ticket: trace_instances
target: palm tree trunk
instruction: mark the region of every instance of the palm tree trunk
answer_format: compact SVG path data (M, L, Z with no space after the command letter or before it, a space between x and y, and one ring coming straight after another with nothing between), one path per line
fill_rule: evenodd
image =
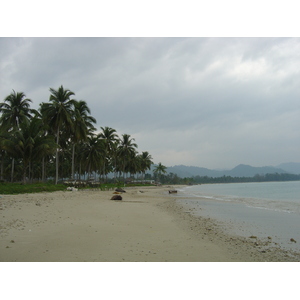
M124 187L125 185L125 159L124 157L123 168L123 175Z
M11 175L11 182L13 182L14 174L14 162L15 162L14 158L12 158L12 162Z
M59 163L59 148L57 148L56 151L56 173L55 184L58 184L58 179ZM59 145L59 127L57 130L57 145Z
M46 181L45 180L45 159L43 156L42 161L42 182Z
M23 183L25 186L26 182L26 169L24 169L23 174Z
M74 173L75 165L75 144L74 142L72 149L73 147L72 152L72 178L70 179L74 180L75 179L74 176L75 171Z
M103 178L103 182L105 182L105 178L106 166L106 161L104 156L103 169L103 173L102 174Z
M28 182L33 183L34 178L32 177L34 176L31 165L31 162L29 162L28 165ZM26 177L25 180L26 182Z
M3 180L3 176L4 166L4 161L3 152L1 155L1 169L0 174L1 172L0 176L0 180Z

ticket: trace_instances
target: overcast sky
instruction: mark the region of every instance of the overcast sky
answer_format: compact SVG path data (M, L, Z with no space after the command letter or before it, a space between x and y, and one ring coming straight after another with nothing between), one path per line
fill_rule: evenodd
M160 162L167 166L183 164L211 168L232 168L241 163L256 166L276 165L285 162L300 162L300 38L10 38L0 38L0 93L1 101L14 90L18 92L23 92L33 101L32 108L38 108L40 103L49 101L49 87L57 89L61 85L75 93L75 99L86 101L91 110L91 114L97 119L97 128L108 126L116 129L119 135L130 134L139 146L138 151L149 151L155 163Z

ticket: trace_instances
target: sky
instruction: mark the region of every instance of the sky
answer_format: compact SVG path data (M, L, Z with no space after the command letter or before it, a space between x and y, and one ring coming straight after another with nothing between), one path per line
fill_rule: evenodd
M1 78L0 89L1 101L14 90L25 93L26 97L33 101L32 108L38 109L40 103L49 101L49 87L56 89L61 85L75 93L74 99L86 101L91 110L91 115L97 119L97 129L107 126L116 129L120 136L125 133L131 135L139 146L138 152L147 151L152 155L154 163L160 162L167 166L183 164L211 168L232 168L241 163L256 166L275 165L285 162L299 162L300 136L299 126L300 108L300 42L299 38L138 38L49 38L7 38L0 38L0 62Z
M286 162L300 162L300 133L299 128L300 104L300 38L276 37L277 31L269 37L252 37L252 35L243 37L219 37L214 34L203 37L179 37L180 28L166 37L159 36L155 30L153 36L147 31L148 37L134 31L133 35L118 36L114 30L112 34L101 34L102 37L78 37L73 32L65 37L56 37L56 31L48 36L40 34L35 37L18 37L22 36L35 36L35 32L31 35L25 35L22 30L0 37L0 102L14 90L25 93L26 97L33 101L32 108L38 108L40 103L49 101L49 88L57 89L61 86L74 92L76 100L85 100L91 110L91 115L97 119L96 129L107 126L116 129L119 135L130 134L137 144L139 153L148 151L156 164L160 162L165 166L184 165L204 167L212 169L230 169L239 164L248 164L254 166L274 166Z

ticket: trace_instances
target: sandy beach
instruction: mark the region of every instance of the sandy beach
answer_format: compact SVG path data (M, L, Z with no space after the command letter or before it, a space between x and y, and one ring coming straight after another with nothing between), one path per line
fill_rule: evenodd
M196 218L175 203L175 197L167 191L175 187L163 186L161 187L145 187L125 188L126 192L122 194L123 200L119 201L110 200L113 195L113 191L103 191L95 190L13 195L1 195L0 202L0 262L6 262L243 262L266 261L300 261L298 255L275 248L266 241L261 241L251 238L240 238L226 235L210 218Z

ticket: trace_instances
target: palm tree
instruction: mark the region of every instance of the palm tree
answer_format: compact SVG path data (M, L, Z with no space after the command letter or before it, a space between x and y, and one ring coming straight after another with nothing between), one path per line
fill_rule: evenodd
M34 142L33 147L31 151L31 167L34 162L41 164L42 168L41 177L43 182L45 179L45 158L54 155L56 150L58 146L55 142L55 138L51 135L46 132L41 118L32 118L31 125L29 131L32 138Z
M74 109L74 100L70 98L75 94L71 91L67 89L64 89L62 85L57 90L50 88L51 94L49 98L50 103L42 103L40 106L40 110L42 114L46 119L45 121L50 125L50 128L53 128L56 137L56 141L57 145L60 145L60 135L63 128L66 132L66 133L71 135L72 130L74 121L72 117ZM59 157L59 146L56 150L56 170L55 183L58 183Z
M128 158L126 172L129 172L131 176L132 175L134 176L136 174L140 172L141 168L141 161L139 156L137 152L138 151L131 151L131 152Z
M9 134L5 137L3 138L1 143L2 147L2 148L10 159L11 160L10 171L11 172L10 176L11 178L11 182L13 182L15 173L15 160L18 159L19 155L18 146L19 141L18 136L19 130L15 131L14 130L14 134Z
M95 130L94 124L96 123L96 119L89 115L90 114L90 110L85 101L78 101L74 100L74 112L73 119L72 138L73 142L72 149L72 169L71 173L72 175L72 179L74 179L75 161L75 147L79 142L88 140L87 139L89 134Z
M15 131L19 130L21 123L28 123L33 114L36 112L34 109L30 109L30 104L32 101L26 97L26 95L22 92L16 93L13 89L13 92L5 98L3 103L0 103L0 113L2 113L0 120L0 125L2 129L7 131L12 135L14 135ZM12 158L11 171L11 181L13 181L14 175L14 165L15 161L13 156Z
M141 167L141 171L143 175L143 181L145 178L145 174L146 170L150 170L151 166L151 164L153 164L152 160L152 156L148 153L150 152L144 151L146 152L142 152L142 154L140 154Z
M158 179L160 180L162 172L163 174L167 173L166 171L167 167L161 164L161 162L159 162L159 164L155 167L154 172L156 174L158 174Z
M17 153L16 157L20 158L22 163L22 172L23 182L25 185L26 181L26 172L31 160L32 154L32 150L34 146L34 140L32 137L32 135L30 123L21 123L20 126L20 130L16 131L14 138L14 139L10 140L11 144L11 149L13 149L13 153Z
M99 137L103 139L105 143L105 152L106 158L104 161L103 171L106 176L107 177L107 173L108 173L107 169L106 160L111 162L113 153L112 154L113 148L113 144L117 141L118 137L118 136L115 129L108 127L101 127L102 131L99 135ZM107 178L106 179L107 182Z
M34 109L30 109L30 104L32 100L27 98L23 92L16 93L13 89L13 92L5 98L3 103L0 103L0 113L2 113L0 120L0 126L5 128L9 131L16 129L19 129L20 123L28 122L32 116L32 114L36 112Z
M132 142L136 140L134 138L130 138L130 135L128 134L123 134L120 143L120 154L123 159L123 179L125 184L125 174L126 162L128 162L132 153L135 152L135 148L137 148L137 144L136 144Z
M120 146L120 139L118 139L112 143L111 146L110 152L111 158L112 168L114 172L114 182L116 182L117 175L118 169L119 152Z
M31 172L33 163L42 159L45 155L54 153L56 148L56 143L54 143L54 139L49 136L45 136L43 130L43 125L41 119L35 117L28 123L20 123L20 129L15 131L14 135L5 138L2 143L4 149L14 158L19 160L20 166L22 173L23 183L26 184L26 176L28 170L28 178L30 179Z
M89 137L84 145L81 155L85 160L85 164L86 170L89 176L93 172L94 172L98 171L101 167L102 160L104 156L103 155L103 154L105 150L105 145L102 139L100 139L99 136L92 135L94 136Z
M6 152L4 144L6 139L10 136L9 135L1 126L0 128L0 151L1 159L0 176L0 180L3 180L4 165L4 161Z

